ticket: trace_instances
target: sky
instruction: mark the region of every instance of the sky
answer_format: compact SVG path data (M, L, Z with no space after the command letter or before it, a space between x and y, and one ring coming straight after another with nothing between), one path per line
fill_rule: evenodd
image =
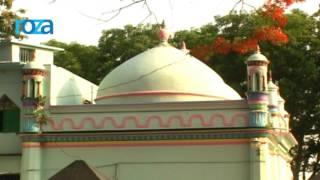
M113 28L120 28L127 24L152 23L161 22L165 20L168 29L173 32L184 29L195 28L213 22L213 17L217 15L225 15L233 8L238 0L148 0L148 6L138 3L122 10L117 14L116 10L133 2L133 0L55 0L55 2L52 0L14 0L14 9L22 8L28 11L24 15L30 19L51 19L54 24L54 31L52 35L29 35L28 41L39 43L53 39L65 42L77 42L89 45L97 45L102 31ZM305 2L295 5L291 8L298 8L311 14L319 8L320 0L306 0ZM245 0L246 3L256 7L261 6L265 0ZM244 5L245 10L253 10L253 7ZM149 16L148 7L153 13ZM241 9L240 4L235 9ZM114 16L114 18L106 22L109 19Z

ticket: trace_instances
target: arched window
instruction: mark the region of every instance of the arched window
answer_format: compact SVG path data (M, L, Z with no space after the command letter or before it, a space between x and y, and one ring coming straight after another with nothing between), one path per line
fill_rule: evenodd
M40 81L36 81L36 95L34 96L39 97L41 94L41 88L40 90L41 87L41 83L40 85L41 82Z
M34 98L35 96L35 92L36 88L35 85L36 87L35 80L33 79L29 79L27 82L27 97L29 97Z
M261 84L260 76L259 72L255 72L257 73L254 73L254 90L256 91L260 91L261 87L260 82Z
M22 97L25 97L26 95L26 81L22 81Z
M265 78L266 77L262 76L262 83L263 91L266 91L266 87Z
M250 91L252 91L252 81L251 83L252 79L251 81L251 75L249 75L248 78L247 84L249 92Z
M12 101L11 100L8 96L4 95L1 97L0 98L0 133L3 132L17 132L19 131L20 123L20 110L16 104ZM0 178L1 180L1 176Z

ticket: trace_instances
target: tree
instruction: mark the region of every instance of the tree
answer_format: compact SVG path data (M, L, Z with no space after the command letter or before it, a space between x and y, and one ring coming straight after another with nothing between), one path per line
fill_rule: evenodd
M238 12L233 10L239 3L243 8L243 5L249 5L243 0L239 0L234 7L230 12L228 16L221 17L217 17L216 20L219 25L220 35L216 37L212 43L203 45L201 49L194 49L193 51L195 55L200 54L203 56L209 56L213 53L223 54L227 54L230 52L234 52L240 54L245 54L251 51L254 51L259 43L265 42L269 42L276 45L286 44L288 41L288 35L284 32L284 28L287 23L287 17L284 13L287 8L295 2L303 1L305 0L269 0L261 7L250 13L250 16L247 15L247 12L242 9ZM239 29L234 29L234 28L242 27ZM228 32L232 32L232 34L228 34ZM253 22L256 24L249 24Z
M291 125L292 131L298 141L299 145L292 151L295 156L292 165L295 178L298 179L299 172L301 172L303 180L307 178L306 173L309 172L313 176L320 172L320 98L320 88L316 83L320 78L320 64L319 60L320 46L319 34L318 30L320 26L320 21L299 11L294 11L293 13L288 15L288 23L285 29L289 37L289 43L285 46L276 50L273 46L266 50L270 52L270 58L276 58L273 64L273 69L278 68L275 72L275 76L279 81L280 85L284 87L282 90L284 97L287 101L287 108L291 114ZM278 55L283 54L283 56Z
M99 75L98 80L102 80L103 77L114 68L132 57L144 51L148 48L152 48L153 47L160 42L155 33L159 30L159 25L152 25L148 24L146 25L139 25L137 26L127 25L122 29L117 28L104 31L103 32L98 44L99 52L100 52L99 57L99 62L100 66L97 70Z
M0 3L0 40L7 40L11 38L12 36L16 38L24 38L22 37L24 36L15 34L15 29L14 24L15 20L22 18L18 15L23 13L26 12L22 9L17 10L19 11L12 11L11 9L13 0L1 0Z
M98 48L94 46L90 46L82 45L78 43L75 42L68 44L54 40L51 40L46 43L48 45L59 47L64 49L64 51L57 52L54 57L56 66L57 65L63 67L78 75L83 77L95 83L99 83L98 79L99 75L98 75L96 70L99 66L98 62Z
M288 22L286 26L283 30L288 36L288 43L279 48L279 44L275 44L268 41L259 42L263 52L271 61L271 67L273 74L273 79L279 82L281 94L286 100L286 108L291 115L291 128L299 144L291 150L295 160L291 163L295 179L299 179L299 175L302 175L302 179L307 179L307 173L311 173L311 177L320 173L320 90L320 86L316 83L320 78L320 61L319 57L320 51L319 29L320 22L317 18L307 15L300 11L296 10L288 15ZM218 53L213 50L214 46L209 50L214 51L206 62L221 75L225 81L243 95L246 89L242 86L245 79L245 70L244 61L248 53L242 55L234 51L226 53ZM232 14L222 17L216 17L217 27L229 27L222 30L220 35L229 39L246 36L248 31L252 25L258 24L255 13L251 14L245 14L238 15ZM242 18L247 20L241 20L244 24L238 22ZM228 26L229 22L233 26Z

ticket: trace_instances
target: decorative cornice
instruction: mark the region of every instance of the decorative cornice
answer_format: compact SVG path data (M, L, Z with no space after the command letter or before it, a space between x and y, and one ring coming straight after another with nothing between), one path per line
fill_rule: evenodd
M179 95L184 96L192 96L205 97L212 98L220 100L228 100L228 99L224 97L216 96L208 94L195 93L191 92L170 91L169 91L137 91L133 92L128 92L112 94L105 96L98 97L94 100L99 100L112 98L117 97L123 97L142 96L175 96Z
M84 105L68 105L50 106L49 109L50 112L55 114L76 113L90 113L95 112L95 113L118 112L138 112L157 111L161 111L184 110L217 110L221 109L226 110L233 109L239 109L248 110L248 105L246 100L242 99L242 100L215 101L196 101L185 103L187 102L159 102L155 103L135 104L127 104L105 105L96 104Z
M247 61L247 64L250 66L265 66L269 64L269 62L257 60L253 60L255 61Z
M224 145L245 144L249 142L249 140L247 139L237 139L219 140L204 139L200 140L178 140L180 141L170 140L148 141L115 141L93 142L75 142L71 143L65 142L56 142L52 143L52 142L47 143L35 142L26 142L22 144L22 148L70 148L89 147L93 148L102 147L136 147L157 146L161 147L166 146L193 146Z
M239 112L234 114L229 118L221 113L212 113L208 116L200 113L191 114L187 116L180 113L170 115L166 117L158 114L151 114L144 117L131 114L121 117L110 116L99 117L91 116L83 117L78 119L71 116L58 117L49 117L47 126L45 127L45 131L54 131L77 130L86 130L89 126L91 130L124 130L133 129L137 130L146 129L162 129L171 128L169 129L177 128L181 129L182 128L209 128L220 127L218 128L227 127L248 127L249 123L249 118L247 112Z
M38 75L45 76L46 74L46 70L38 69L23 69L23 75L32 75L30 76Z
M152 141L175 140L197 140L214 139L218 140L237 139L247 139L259 137L267 137L271 135L276 136L290 136L288 132L278 132L273 130L260 128L262 129L245 129L231 130L219 129L203 130L173 131L141 131L137 132L133 131L129 132L95 132L73 133L48 133L38 134L34 133L24 134L20 134L23 142L43 142L41 143L50 142L93 142L116 141Z

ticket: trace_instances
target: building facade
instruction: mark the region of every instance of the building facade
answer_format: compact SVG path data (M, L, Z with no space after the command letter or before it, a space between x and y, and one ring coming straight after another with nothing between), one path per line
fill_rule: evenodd
M0 147L0 175L17 174L24 180L37 180L48 179L76 160L82 160L110 179L119 180L151 179L156 180L198 179L205 180L213 179L266 180L292 179L289 150L297 143L289 130L289 116L284 107L284 101L279 94L278 88L268 76L268 59L258 51L247 59L247 96L243 98L223 81L221 77L206 65L192 56L184 49L176 49L167 42L167 36L161 36L162 41L159 45L140 54L127 61L108 74L97 86L53 64L53 52L62 50L52 47L13 42L1 45L0 53L0 88L1 142L7 145Z

